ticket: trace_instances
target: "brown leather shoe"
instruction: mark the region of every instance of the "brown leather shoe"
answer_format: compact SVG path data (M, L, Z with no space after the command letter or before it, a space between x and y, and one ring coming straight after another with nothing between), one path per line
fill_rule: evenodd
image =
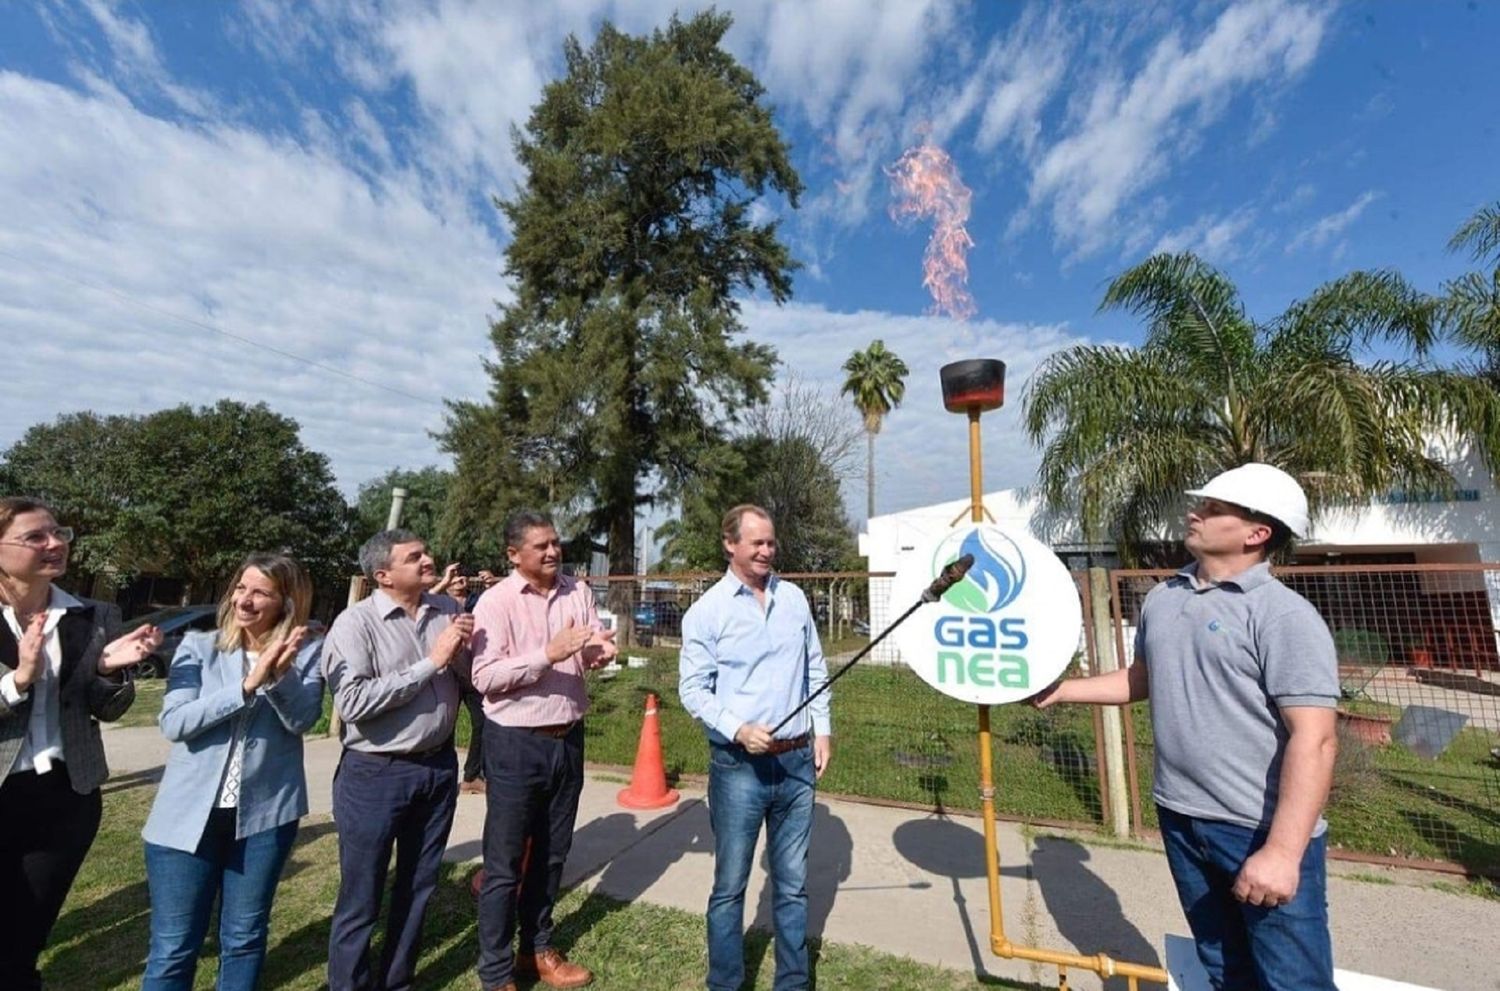
M526 976L534 976L550 987L558 989L582 988L593 980L593 973L582 965L568 961L562 953L554 948L548 947L533 954L521 953L517 955L515 966L516 973Z

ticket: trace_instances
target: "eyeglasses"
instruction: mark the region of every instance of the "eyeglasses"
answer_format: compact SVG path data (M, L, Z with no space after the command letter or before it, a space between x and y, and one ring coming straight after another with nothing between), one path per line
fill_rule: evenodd
M34 550L41 550L47 547L50 540L55 539L60 543L66 545L72 542L75 536L73 528L67 527L53 527L53 528L28 532L13 540L0 541L0 543L21 546Z

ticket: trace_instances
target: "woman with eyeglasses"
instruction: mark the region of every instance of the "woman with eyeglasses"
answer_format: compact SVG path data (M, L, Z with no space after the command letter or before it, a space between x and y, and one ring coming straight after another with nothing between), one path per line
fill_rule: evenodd
M279 554L252 554L241 564L218 608L218 630L186 635L172 663L159 725L173 746L157 796L143 833L151 909L151 940L142 991L192 988L198 959L216 899L219 903L219 991L249 991L257 986L266 950L269 920L274 894L302 817L308 810L302 736L320 718L323 681L319 660L321 641L306 635L312 592L306 573L292 558Z
M51 509L39 499L0 497L0 721L0 903L7 919L0 943L0 989L30 991L43 987L36 964L74 879L98 831L102 810L100 787L108 774L98 722L118 719L134 701L134 688L124 670L146 658L160 643L160 633L148 625L120 638L121 615L117 606L74 597L53 583L66 573L73 530L59 525Z

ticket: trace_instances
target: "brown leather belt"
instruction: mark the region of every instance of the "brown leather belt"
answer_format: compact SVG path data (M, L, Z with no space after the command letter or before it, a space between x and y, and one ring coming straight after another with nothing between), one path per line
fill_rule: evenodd
M765 753L771 755L778 755L805 747L810 741L811 733L804 733L796 737L785 739L774 739Z
M574 721L569 723L544 726L526 726L510 727L535 735L543 736L555 739L565 738L580 722Z

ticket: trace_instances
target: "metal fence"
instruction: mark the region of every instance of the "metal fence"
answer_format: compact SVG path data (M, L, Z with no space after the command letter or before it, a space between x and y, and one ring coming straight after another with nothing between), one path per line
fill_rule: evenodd
M837 684L831 706L836 738L836 757L821 785L826 792L877 802L906 804L926 808L977 811L980 803L976 708L936 692L902 664L892 639L880 644ZM1007 817L1092 828L1104 822L1106 797L1100 794L1098 712L1058 707L1041 713L1024 706L998 707L992 712L998 813ZM675 735L688 735L692 747L675 765L684 773L707 772L700 731L676 711L675 657L680 644L681 616L723 573L709 574L626 576L589 579L600 602L610 604L626 654L636 653L650 666L633 677L649 681L662 697L663 732L672 766ZM891 573L821 573L782 575L802 588L810 602L832 674L869 642L871 628L878 635L908 604L891 602ZM591 750L591 759L605 760L615 747L613 736ZM627 738L626 763L633 754L634 736ZM621 622L628 610L632 623Z
M1453 863L1475 872L1500 872L1500 659L1496 636L1496 603L1500 601L1500 564L1463 564L1282 567L1273 573L1317 608L1332 632L1338 656L1341 696L1338 719L1340 750L1327 816L1331 847L1360 859ZM1117 647L1129 658L1142 600L1170 571L1115 571L1111 574ZM1140 707L1130 723L1134 819L1138 827L1155 827L1155 809L1139 797L1150 793L1153 755L1148 711Z
M1340 753L1327 815L1335 856L1500 875L1500 591L1500 563L1449 565L1299 566L1274 569L1279 578L1310 601L1328 623L1338 651ZM934 691L901 663L897 649L887 640L838 683L832 703L837 755L821 786L828 792L868 801L965 812L979 809L977 709ZM1038 823L1094 828L1119 820L1137 835L1157 827L1150 798L1153 756L1149 707L1131 707L1121 729L1125 763L1121 808L1110 809L1104 721L1094 707L1058 706L1042 711L1014 704L992 709L997 813ZM682 710L675 693L682 615L722 574L596 577L588 580L602 604L611 604L624 652L638 663L614 680L594 684L588 756L599 763L628 765L634 758L642 692L658 694L669 774L706 774L701 731ZM825 573L783 576L803 589L809 599L832 672L880 633L908 603L892 603L890 573ZM1087 572L1074 572L1084 613L1085 635L1070 673L1097 672L1102 661L1095 631L1106 631L1112 656L1130 661L1141 602L1171 570L1114 570L1092 595Z

